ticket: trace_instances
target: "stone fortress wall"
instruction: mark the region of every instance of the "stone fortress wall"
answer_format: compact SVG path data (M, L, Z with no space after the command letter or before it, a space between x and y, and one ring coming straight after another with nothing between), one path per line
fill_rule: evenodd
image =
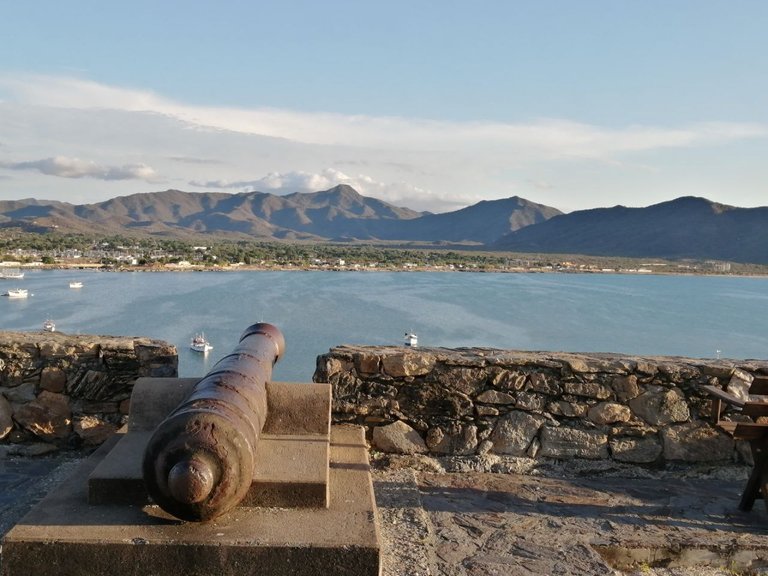
M364 425L373 448L382 452L444 456L481 456L487 454L563 460L578 458L657 466L669 462L750 462L749 448L736 443L709 423L709 401L698 386L705 383L744 388L755 375L768 375L767 361L701 360L673 357L634 357L611 354L582 354L475 349L339 346L318 357L313 380L333 384L333 421ZM133 381L140 376L177 377L178 356L174 345L142 337L79 336L56 333L0 332L0 454L35 455L58 449L96 446L126 422Z
M0 332L0 455L39 455L61 448L76 448L97 446L126 422L134 379L142 376L177 377L178 356L175 347L164 342L145 338L67 335L59 332Z
M341 346L318 358L314 380L333 384L333 421L365 425L373 447L383 452L443 456L478 456L488 454L529 458L610 460L637 465L663 465L669 462L751 462L750 450L713 427L709 421L710 400L699 389L699 384L716 384L743 391L755 375L768 375L768 361L700 360L676 357L631 357L612 354L583 354L466 349Z

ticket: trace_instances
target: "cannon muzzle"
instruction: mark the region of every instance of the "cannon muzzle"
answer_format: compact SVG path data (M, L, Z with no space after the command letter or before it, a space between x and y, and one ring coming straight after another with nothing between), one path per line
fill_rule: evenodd
M268 323L257 323L246 328L233 352L216 363L209 373L195 385L188 397L157 427L147 445L143 461L143 476L146 489L152 500L168 513L183 520L200 521L211 520L232 509L245 497L252 482L256 463L254 457L256 445L267 417L267 401L266 384L271 378L273 366L284 354L285 340L279 329Z

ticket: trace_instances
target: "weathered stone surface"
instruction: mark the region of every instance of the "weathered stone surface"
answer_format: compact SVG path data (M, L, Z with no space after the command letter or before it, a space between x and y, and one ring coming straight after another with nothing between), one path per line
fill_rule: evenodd
M670 389L655 386L649 387L648 391L630 401L630 407L635 414L642 418L648 423L655 426L687 421L690 417L690 411L682 392L676 388Z
M627 422L631 417L631 412L628 406L612 402L600 402L589 409L588 414L588 418L596 424L601 425L609 424L619 422Z
M507 405L515 403L515 398L510 394L493 390L487 390L476 397L476 401L481 403L492 404Z
M500 370L491 377L491 385L502 390L520 390L524 387L527 378L526 374L510 370Z
M342 372L342 361L338 358L321 356L317 357L315 376L317 382L325 382L335 384L338 374Z
M466 455L473 454L478 444L477 437L477 427L473 425L466 425L454 424L443 429L442 428L431 429L428 434L426 444L433 453L441 454Z
M563 384L563 389L565 393L585 397L599 399L606 399L610 397L611 393L607 387L597 383L591 382L567 382Z
M13 428L12 411L11 405L5 397L0 393L0 439L5 438L10 433Z
M71 413L68 398L64 395L43 391L34 401L21 405L14 411L13 418L23 427L42 439L47 440L54 440L66 438L71 430Z
M677 362L659 362L658 367L659 373L663 374L668 380L674 383L680 383L688 380L692 380L701 376L701 371L696 367L690 365Z
M117 426L114 425L94 416L85 416L74 421L73 430L82 441L84 445L89 446L99 445L109 438L113 434L117 431Z
M477 416L481 417L488 416L498 416L500 413L499 409L491 406L476 405L475 409Z
M385 373L393 377L416 376L428 374L434 366L435 361L434 357L429 354L421 353L402 353L384 356L382 359L383 368Z
M559 427L544 426L540 434L541 448L540 456L558 459L580 458L593 459L604 459L608 457L608 439L606 434L595 430L583 430L563 426Z
M11 456L32 457L37 457L55 452L59 449L56 445L45 442L36 441L24 444L0 445L0 459L2 459L3 455Z
M619 402L626 402L636 397L640 394L640 389L638 385L637 375L631 374L626 376L618 376L614 377L611 383L611 387L615 393L616 397Z
M661 430L664 458L668 460L673 460L689 462L724 461L733 459L734 441L724 433L720 432L703 422L690 422L683 424L667 427Z
M747 373L743 370L735 369L725 390L743 401L749 401L749 389L754 378L751 374Z
M34 383L30 382L26 382L17 386L9 388L0 388L0 394L4 395L10 403L19 404L33 401L36 397L36 387Z
M386 426L378 426L373 429L372 442L374 447L384 452L402 454L423 454L428 452L427 446L419 433L406 423L402 421L398 421Z
M57 393L61 393L65 391L66 381L66 374L64 370L58 367L46 367L42 369L40 379L40 388L47 391Z
M559 401L549 403L546 410L555 415L569 417L581 417L587 414L589 409L589 404L570 402L562 400L557 400Z
M353 359L355 367L358 373L363 374L377 374L380 370L379 355L372 353L361 352L353 355Z
M526 392L518 392L516 398L516 407L520 409L535 412L543 412L547 404L547 398L544 396L539 394Z
M545 418L517 410L507 414L499 419L489 438L493 445L493 452L506 455L523 456L544 422Z
M647 436L643 437L620 437L611 439L610 444L610 448L614 459L623 462L641 464L646 464L655 462L662 453L662 445L660 440L655 436Z
M439 373L438 380L442 385L449 389L457 391L469 396L473 396L479 392L485 387L487 379L487 374L485 370L480 368L453 367L443 372Z
M529 376L530 388L532 390L543 394L554 395L559 395L563 392L561 386L552 378L541 372L534 372Z
M650 361L638 360L636 364L636 370L640 373L645 375L652 376L656 375L658 371L658 368L656 364Z

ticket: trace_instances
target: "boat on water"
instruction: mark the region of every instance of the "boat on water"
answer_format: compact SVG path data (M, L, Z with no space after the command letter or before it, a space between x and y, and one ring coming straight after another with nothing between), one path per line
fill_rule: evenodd
M3 295L13 299L23 298L27 298L29 295L28 290L24 289L10 289Z
M46 319L43 323L42 327L44 331L49 332L55 332L56 328L56 326L54 322L50 319Z
M0 270L0 279L7 279L18 280L24 278L24 272L17 270Z
M404 345L407 347L418 347L418 338L416 334L407 332L405 334L405 340Z
M83 287L83 283L80 281L72 281L70 282L69 283L69 288L78 289Z
M203 333L199 333L194 336L191 340L190 344L190 348L194 351L206 353L214 348L206 339Z

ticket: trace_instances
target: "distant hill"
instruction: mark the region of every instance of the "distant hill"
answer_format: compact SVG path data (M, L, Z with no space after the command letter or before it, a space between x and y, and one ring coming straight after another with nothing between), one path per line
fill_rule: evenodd
M752 208L738 208L716 203L697 197L684 197L643 208L629 208L621 206L579 211L554 217L544 222L514 231L491 245L494 249L524 252L563 253L608 256L709 259L768 264L768 207Z
M437 214L426 214L416 219L394 222L386 222L376 228L376 236L380 239L418 241L442 241L456 243L472 243L489 244L496 241L504 235L528 226L539 223L562 213L557 209L532 202L516 196L511 198L481 202L453 212Z
M362 195L349 186L339 185L329 190L280 196L261 192L238 193L192 193L175 190L129 195L94 204L76 205L63 202L38 200L0 201L0 227L14 227L37 233L56 229L61 232L156 235L185 239L206 235L239 239L329 241L344 241L448 243L502 251L577 254L600 256L708 259L750 263L768 264L768 207L746 209L720 204L699 197L685 197L643 208L612 207L566 213L518 197L482 202L453 212L438 214L416 211Z
M561 213L557 210L516 197L503 200L485 201L452 213L434 214L394 206L378 199L362 196L349 186L339 185L329 190L310 193L295 193L283 196L260 192L234 194L220 193L191 193L175 190L129 195L94 204L78 205L52 201L28 200L0 202L0 226L20 226L26 229L41 230L56 227L60 232L135 233L183 237L195 234L208 234L265 239L331 240L340 238L366 240L446 242L483 244L495 241L505 234Z

